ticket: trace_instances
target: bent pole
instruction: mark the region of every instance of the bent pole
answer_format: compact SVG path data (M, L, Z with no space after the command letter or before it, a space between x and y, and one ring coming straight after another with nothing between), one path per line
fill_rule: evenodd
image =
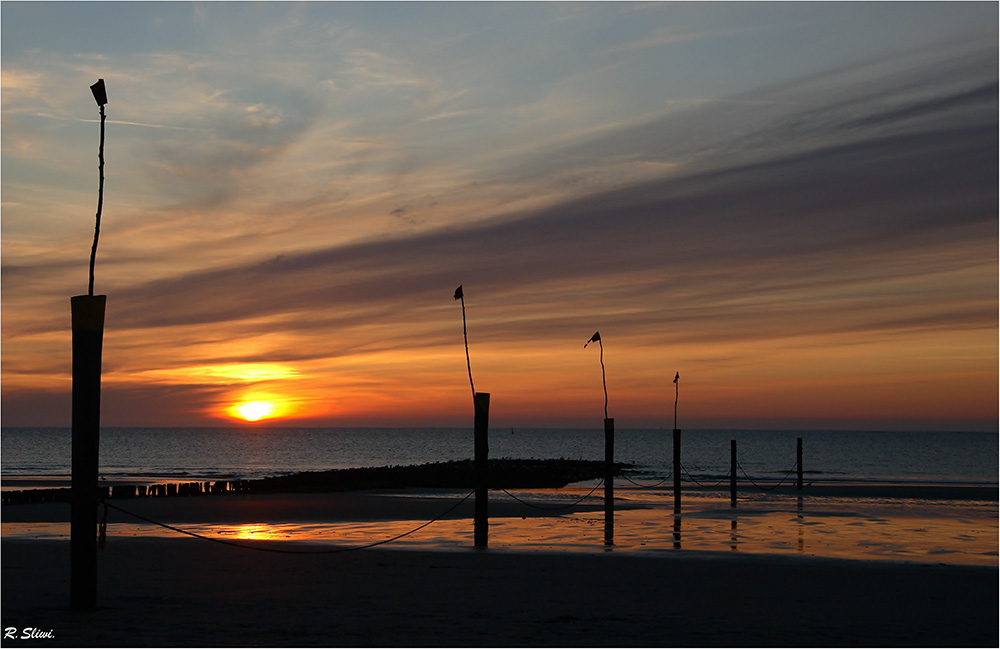
M456 290L454 294L454 298L461 301L463 321L463 331L465 346L467 362L468 373L470 384L475 403L476 394L471 369L471 363L469 351L466 317L463 288L461 284Z
M105 179L104 174L105 161L104 156L105 132L105 123L106 119L105 108L107 97L104 80L100 79L91 88L94 97L99 106L100 114L99 174L99 181L98 202L96 214L94 236L90 258L88 296L94 296L96 254L99 238L103 204L104 184Z

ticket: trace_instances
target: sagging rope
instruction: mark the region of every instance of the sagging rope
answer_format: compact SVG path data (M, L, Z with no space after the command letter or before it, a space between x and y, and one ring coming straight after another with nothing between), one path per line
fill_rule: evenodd
M650 489L658 487L664 483L672 478L673 475L672 471L670 474L659 481L655 483L651 484L642 484L635 481L630 478L626 475L622 474L623 478L635 486L641 488Z
M751 484L758 489L764 492L770 492L782 485L797 468L797 464L792 467L778 483L769 487L763 487L759 485L747 474L745 470L739 462L737 462L737 466Z
M710 486L704 484L700 482L691 475L683 464L680 465L685 475L687 475L688 479L692 482L703 488L714 488L718 486L731 477L731 470L717 482Z
M229 540L215 538L187 530L151 519L129 511L105 501L99 501L107 508L113 509L137 519L178 533L221 544L244 549L265 552L288 554L332 554L349 552L367 549L386 544L401 539L418 531L441 519L459 507L475 493L475 488L443 513L411 530L390 538L360 546L319 550L302 550L262 547L234 542Z
M506 488L500 488L504 493L516 501L526 506L542 510L554 511L571 508L577 505L593 495L600 486L604 484L604 479L601 479L595 487L587 494L575 502L566 505L552 506L545 506L539 505L525 501L511 493Z

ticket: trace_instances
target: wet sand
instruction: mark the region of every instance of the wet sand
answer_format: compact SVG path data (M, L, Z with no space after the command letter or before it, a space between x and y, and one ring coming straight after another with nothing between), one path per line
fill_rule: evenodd
M999 529L996 500L912 499L912 489L892 498L773 495L743 498L732 508L727 497L685 494L681 514L674 514L670 490L617 489L613 550L619 552L707 551L997 566ZM304 494L234 494L218 496L125 499L108 501L114 507L220 540L267 539L353 547L392 538L437 518L433 524L392 543L394 547L429 550L459 550L472 544L473 499L459 502L470 493L454 490L393 490ZM577 502L591 490L580 485L563 490L491 491L489 535L490 547L515 551L543 550L592 552L605 550L603 498L599 495ZM68 539L68 503L3 506L4 538ZM108 517L110 538L184 535L111 509Z
M514 553L493 550L452 552L373 550L333 555L285 555L230 548L193 539L126 539L111 543L100 558L99 609L91 613L68 612L67 542L3 541L3 627L50 629L55 640L4 640L3 646L38 644L48 646L997 646L997 570L989 568L727 555L673 555L656 558L624 554Z

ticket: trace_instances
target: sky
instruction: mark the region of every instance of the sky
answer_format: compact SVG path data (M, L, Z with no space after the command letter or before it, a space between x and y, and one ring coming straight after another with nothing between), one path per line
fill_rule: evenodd
M998 7L997 3L536 3L4 2L0 6L1 169L0 414L4 426L69 426L71 405L70 296L86 294L97 203L100 117L89 86L102 77L107 85L106 178L94 292L106 295L101 414L103 426L242 426L238 406L258 401L259 426L471 426L473 409L457 287L462 284L474 389L491 394L490 424L497 427L603 427L605 366L609 414L619 427L672 428L676 405L679 428L998 430ZM583 345L598 330L603 347Z

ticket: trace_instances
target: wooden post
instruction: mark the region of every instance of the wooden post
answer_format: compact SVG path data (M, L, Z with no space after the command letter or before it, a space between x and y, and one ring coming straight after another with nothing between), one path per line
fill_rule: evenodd
M681 507L681 429L673 428L673 471L674 493L674 508L675 512L680 511Z
M731 463L730 480L731 502L731 507L737 507L737 501L737 440L731 440Z
M474 462L476 486L475 495L474 546L484 548L488 546L488 429L490 393L476 393L474 396L475 413L474 418L474 437L475 457Z
M803 441L801 437L797 439L797 490L803 490L803 467L802 463L803 445Z
M605 428L605 469L604 473L605 487L605 545L613 545L614 529L614 476L615 472L614 457L614 418L606 418L604 422Z
M92 610L96 608L97 584L97 544L101 369L106 295L71 297L72 325L72 411L71 472L70 607L75 610Z

